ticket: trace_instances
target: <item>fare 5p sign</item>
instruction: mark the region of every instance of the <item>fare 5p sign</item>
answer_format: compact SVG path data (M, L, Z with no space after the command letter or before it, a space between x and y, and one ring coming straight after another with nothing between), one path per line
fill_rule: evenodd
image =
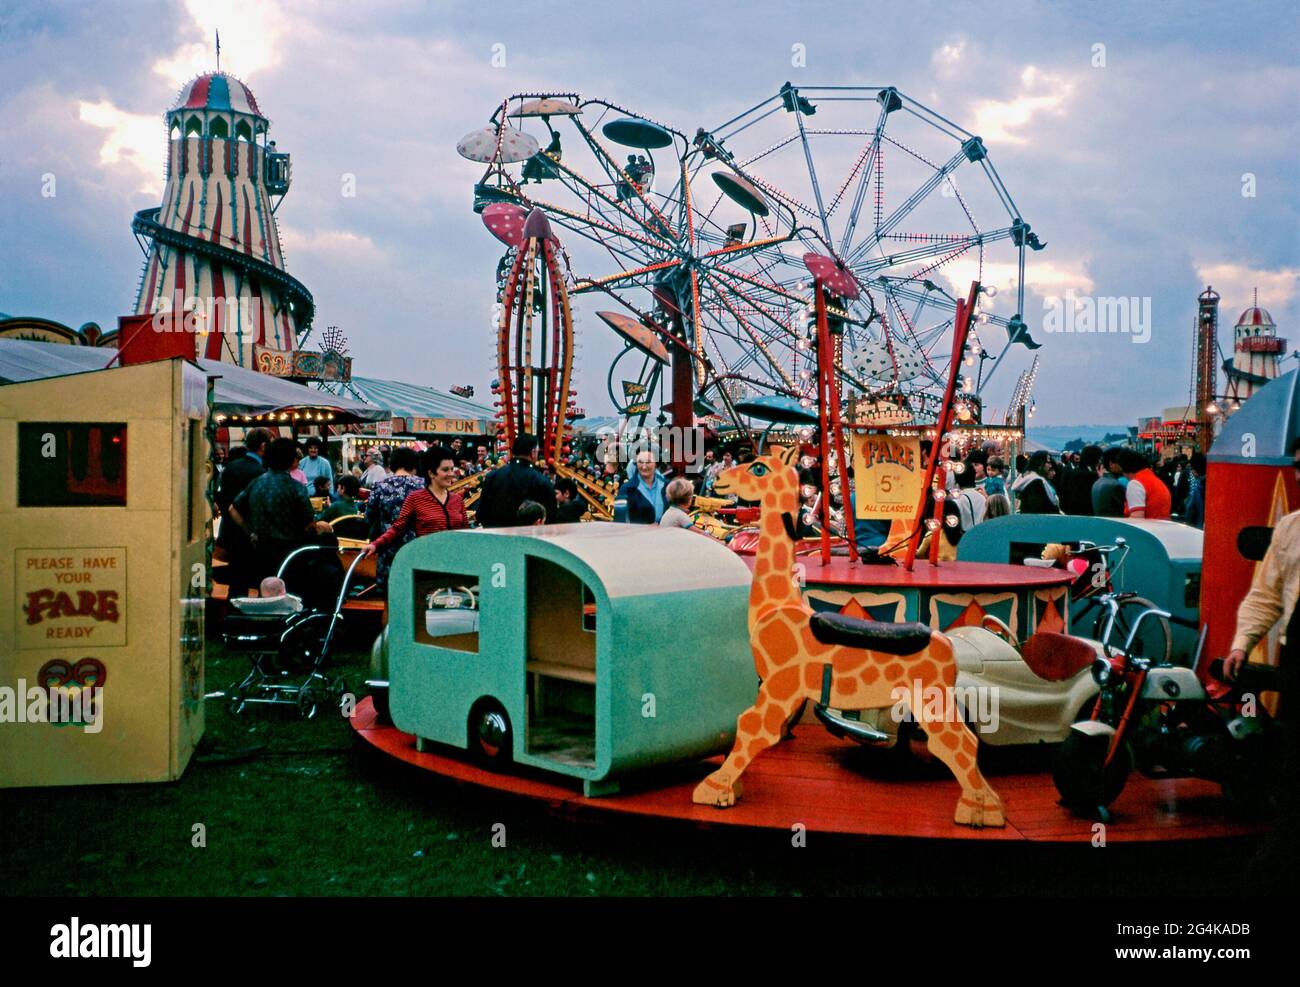
M916 513L923 485L919 436L890 436L863 434L854 436L854 454L856 493L856 517L861 518L880 519L907 518Z
M17 549L15 562L16 610L21 616L17 623L17 647L22 648L54 648L86 643L102 646L126 645L126 594L127 560L125 547L90 548Z

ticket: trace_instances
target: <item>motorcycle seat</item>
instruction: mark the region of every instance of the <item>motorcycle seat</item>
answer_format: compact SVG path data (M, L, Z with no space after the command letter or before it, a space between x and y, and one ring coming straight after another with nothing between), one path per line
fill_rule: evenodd
M1039 630L1021 645L1021 657L1038 678L1053 682L1064 681L1073 677L1092 664L1097 655L1096 650L1086 641L1069 635Z
M930 644L931 629L923 623L892 623L862 619L834 613L817 613L810 618L810 629L815 639L821 643L869 650L894 655L909 655L919 652Z

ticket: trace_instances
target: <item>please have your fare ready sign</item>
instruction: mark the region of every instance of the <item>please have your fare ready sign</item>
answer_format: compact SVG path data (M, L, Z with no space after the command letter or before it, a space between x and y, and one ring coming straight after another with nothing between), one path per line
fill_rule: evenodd
M118 646L126 644L126 618L125 607L127 568L125 547L91 548L17 549L15 563L16 611L24 616L17 623L17 647L22 648L48 648L65 646L75 641L85 641L101 646Z

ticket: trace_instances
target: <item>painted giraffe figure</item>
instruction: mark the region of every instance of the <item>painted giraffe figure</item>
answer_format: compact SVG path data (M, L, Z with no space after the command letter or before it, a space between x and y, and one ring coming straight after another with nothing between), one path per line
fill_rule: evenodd
M951 644L945 636L922 625L892 625L821 615L816 622L795 581L793 531L799 505L798 476L792 465L797 447L722 471L715 483L715 491L761 502L760 536L749 603L748 628L756 669L761 681L756 703L738 717L735 745L721 767L703 780L693 792L693 802L727 808L741 795L740 776L757 755L781 739L784 726L807 699L820 702L826 690L834 708L854 710L892 707L900 696L928 696L935 687L946 697L955 685L957 670ZM977 827L1006 825L1000 799L976 767L977 741L963 721L945 719L942 712L911 707L911 713L926 732L929 750L949 767L962 788L954 822Z

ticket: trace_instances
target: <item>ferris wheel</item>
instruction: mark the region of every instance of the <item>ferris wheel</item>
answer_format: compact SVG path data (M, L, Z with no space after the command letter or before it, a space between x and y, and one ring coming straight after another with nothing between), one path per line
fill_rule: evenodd
M832 258L860 290L828 299L836 333L836 368L846 393L894 399L920 420L933 414L947 372L954 310L970 281L1009 288L1006 303L983 302L979 331L966 360L980 365L962 381L971 407L1012 344L1036 347L1023 320L1025 252L1044 246L1022 218L980 139L890 87L793 87L788 84L771 97L712 129L687 133L602 99L582 99L577 93L519 93L498 104L487 126L460 141L460 154L487 166L475 188L475 206L491 229L505 212L540 207L555 225L571 232L571 293L601 298L599 316L626 343L609 374L610 395L620 410L646 413L646 396L668 371L674 424L711 410L740 421L737 405L761 396L810 406L816 362L810 335L815 290L805 261L811 254Z

